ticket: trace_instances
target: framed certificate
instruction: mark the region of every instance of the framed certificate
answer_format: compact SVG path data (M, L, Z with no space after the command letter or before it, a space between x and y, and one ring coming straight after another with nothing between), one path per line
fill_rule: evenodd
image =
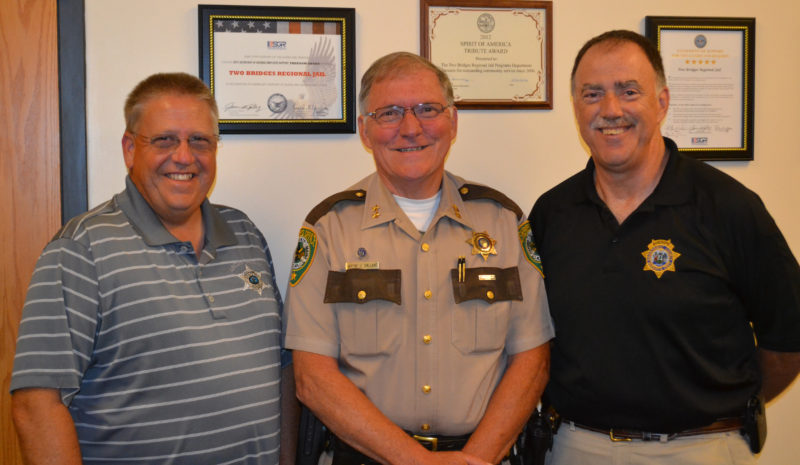
M200 77L213 92L220 111L219 127L221 133L354 133L356 126L354 98L355 10L351 8L318 8L198 5Z
M421 0L421 54L446 71L452 81L457 108L507 109L536 108L552 110L552 1L467 0Z
M663 59L667 84L670 91L670 107L661 132L675 141L680 151L702 160L750 160L754 158L753 144L755 36L755 18L716 18L647 16L645 20L646 34L657 46Z

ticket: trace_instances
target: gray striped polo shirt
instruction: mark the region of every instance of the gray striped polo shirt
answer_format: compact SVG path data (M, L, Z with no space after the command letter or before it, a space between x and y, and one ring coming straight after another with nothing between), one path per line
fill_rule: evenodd
M191 243L177 241L165 228L128 178L126 190L89 212L72 219L44 249L33 274L21 320L11 388L40 387L59 389L75 423L84 463L211 464L278 464L279 424L281 302L266 241L250 219L240 211L204 202L202 208L206 242L199 258L193 253Z

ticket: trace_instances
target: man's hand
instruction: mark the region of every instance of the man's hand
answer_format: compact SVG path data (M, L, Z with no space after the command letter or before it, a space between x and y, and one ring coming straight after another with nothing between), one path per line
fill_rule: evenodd
M433 454L436 464L447 465L493 465L481 459L463 452L437 452Z

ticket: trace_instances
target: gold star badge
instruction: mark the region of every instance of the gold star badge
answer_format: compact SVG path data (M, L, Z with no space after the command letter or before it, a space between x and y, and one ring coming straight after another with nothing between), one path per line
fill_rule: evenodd
M497 252L495 248L497 241L490 237L487 232L481 232L479 233L473 232L472 236L469 240L465 241L473 246L472 255L480 254L486 262L488 255L497 255Z
M646 262L643 270L653 271L659 279L665 271L676 272L675 264L675 260L682 255L675 251L670 239L665 240L661 239L652 239L648 246L648 250L641 253L645 258Z

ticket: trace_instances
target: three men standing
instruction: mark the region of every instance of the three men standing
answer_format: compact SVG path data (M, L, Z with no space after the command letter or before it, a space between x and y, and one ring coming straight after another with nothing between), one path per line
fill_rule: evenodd
M443 166L457 131L458 116L448 76L424 58L400 51L377 60L361 79L359 134L375 160L376 172L318 205L305 219L292 266L284 330L286 348L293 349L298 396L334 432L332 463L450 464L496 464L507 455L547 383L551 347L553 372L544 397L563 418L548 463L590 465L611 463L751 464L763 441L763 404L788 386L800 370L800 267L758 196L716 169L683 156L659 128L670 103L659 52L642 35L612 30L589 41L578 54L572 72L573 105L582 137L592 154L587 168L539 198L526 222L519 208L503 194L446 172ZM245 214L206 200L216 169L217 109L206 87L187 75L155 75L137 86L126 104L126 130L122 143L129 174L124 193L67 224L41 254L24 310L13 380L15 418L25 455L32 463L57 456L63 463L104 462L121 457L133 463L276 462L279 438L280 303L266 241Z

